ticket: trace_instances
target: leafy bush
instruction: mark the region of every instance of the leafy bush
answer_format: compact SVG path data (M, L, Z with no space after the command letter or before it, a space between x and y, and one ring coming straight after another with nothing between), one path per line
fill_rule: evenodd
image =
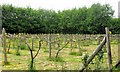
M2 26L6 29L7 33L62 33L67 34L65 33L74 34L78 33L85 34L89 34L104 33L104 27L111 27L113 33L119 33L120 24L117 22L120 22L120 20L114 18L112 19L113 14L114 12L111 7L111 6L107 4L103 5L102 5L99 3L95 4L94 4L89 8L85 7L79 8L75 8L67 10L56 12L53 10L47 10L43 9L35 10L31 8L25 8L15 7L11 5L2 5L2 21L3 25Z
M28 50L27 46L25 44L21 44L20 47L21 50Z
M17 54L15 55L20 56L20 53L18 52L15 53Z

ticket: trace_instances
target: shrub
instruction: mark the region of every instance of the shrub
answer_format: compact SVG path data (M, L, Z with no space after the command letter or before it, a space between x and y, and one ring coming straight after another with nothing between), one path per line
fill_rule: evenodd
M20 56L20 53L18 52L15 53L17 54L15 55Z
M21 44L20 47L21 50L28 50L28 49L25 44Z

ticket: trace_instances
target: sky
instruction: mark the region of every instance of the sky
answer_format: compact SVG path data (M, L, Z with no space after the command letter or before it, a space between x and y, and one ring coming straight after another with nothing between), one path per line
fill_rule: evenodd
M0 4L2 5L3 4L12 4L13 6L20 7L28 7L28 6L35 9L43 8L44 9L51 9L56 11L60 10L61 11L65 9L71 9L77 7L75 8L85 7L83 6L89 7L93 4L95 3L106 4L110 4L111 7L112 5L112 9L115 10L114 17L118 17L118 3L120 0L0 0Z

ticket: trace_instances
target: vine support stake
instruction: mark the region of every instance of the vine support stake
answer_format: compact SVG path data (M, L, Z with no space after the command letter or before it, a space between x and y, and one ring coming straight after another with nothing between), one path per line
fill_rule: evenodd
M108 60L108 68L109 72L112 72L112 57L111 52L110 39L109 32L109 28L106 27L105 29L106 33L106 42L107 48Z
M52 49L51 46L51 34L48 34L48 44L49 54L49 58L51 58L51 52L52 54L51 49Z
M4 64L7 64L8 63L7 59L7 55L6 46L6 32L4 28L3 27L2 34L2 43L3 47L4 59Z

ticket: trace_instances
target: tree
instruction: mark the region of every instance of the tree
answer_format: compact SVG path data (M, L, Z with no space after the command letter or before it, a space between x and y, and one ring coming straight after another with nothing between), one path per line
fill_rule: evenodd
M33 70L34 66L34 60L38 54L41 47L41 41L39 41L39 49L38 49L36 54L34 56L33 54L33 50L32 49L34 48L30 48L30 46L26 40L25 42L27 45L29 49L31 56L30 69Z
M50 10L40 9L36 10L29 7L25 8L18 7L14 7L11 5L2 5L2 12L3 14L2 19L3 23L3 27L6 28L6 32L9 33L62 33L77 34L75 33L84 34L91 34L104 33L104 28L107 27L111 27L112 31L116 33L120 32L112 29L115 28L119 29L119 25L116 23L114 22L118 21L113 18L112 17L114 12L109 4L102 5L99 3L95 3L97 4L93 4L91 7L87 8L88 7L77 8L69 9L61 11L55 12L54 10ZM118 26L115 26L116 25Z
M94 34L99 33L104 33L104 29L105 27L109 27L110 25L109 26L110 22L109 24L110 19L113 15L114 11L112 10L111 6L107 4L103 5L102 5L98 3L97 4L93 4L88 10L88 12L87 17L88 15L87 20L88 24L87 22L88 26L88 31L92 31L90 32Z

